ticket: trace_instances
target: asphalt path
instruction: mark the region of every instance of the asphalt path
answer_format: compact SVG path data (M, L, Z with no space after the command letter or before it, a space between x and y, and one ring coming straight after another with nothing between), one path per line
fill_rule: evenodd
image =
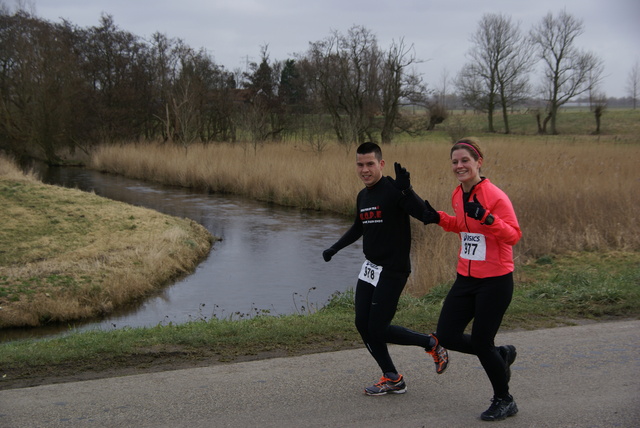
M473 427L494 424L511 427L640 427L640 319L529 331L504 332L498 335L496 344L514 344L519 354L512 368L511 391L519 407L519 414L500 422L482 422L478 416L490 405L491 391L489 383L476 357L451 352L449 369L437 376L431 357L415 347L391 346L391 353L399 369L405 376L409 388L406 394L371 397L362 394L363 388L377 381L380 373L365 349L351 350L113 378L0 391L0 427L173 427L417 427Z

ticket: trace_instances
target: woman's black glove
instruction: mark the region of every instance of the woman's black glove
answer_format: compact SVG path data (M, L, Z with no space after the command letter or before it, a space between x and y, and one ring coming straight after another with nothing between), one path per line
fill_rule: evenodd
M477 198L477 195L474 195L474 202L465 202L464 207L464 211L469 217L480 221L483 219L486 213L486 209L480 204Z
M325 262L329 262L332 258L337 252L335 249L331 248L330 248L323 251L323 257L325 261Z

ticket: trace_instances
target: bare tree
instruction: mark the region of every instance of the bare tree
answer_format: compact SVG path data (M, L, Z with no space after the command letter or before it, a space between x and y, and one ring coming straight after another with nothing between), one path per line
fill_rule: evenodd
M627 79L627 90L630 97L632 98L633 108L635 110L637 106L637 102L640 95L640 65L637 60L629 72Z
M115 141L120 140L136 139L142 132L147 112L145 106L148 102L145 85L149 80L146 67L142 67L142 61L147 59L146 47L141 39L133 34L119 29L111 15L102 15L98 26L90 28L86 33L83 70L86 79L90 82L96 102L96 120L94 124L102 139Z
M252 119L251 131L253 140L262 141L269 139L276 141L282 139L282 134L287 127L287 121L284 97L280 96L279 85L283 62L269 62L268 45L261 46L261 59L260 64L250 63L249 68L250 72L245 73L244 85L250 92L250 111L243 117Z
M388 143L392 139L400 117L400 107L403 102L412 102L424 89L419 75L407 71L409 66L417 61L413 52L413 46L406 46L403 40L393 43L387 52L379 48L374 34L364 27L354 25L346 35L335 32L329 37L323 40L311 43L305 58L301 62L309 92L309 101L314 101L330 116L333 128L339 142L347 148L356 143L374 139L374 134L380 128L381 140Z
M36 157L55 164L60 160L59 151L63 148L73 150L78 147L78 130L89 120L87 109L76 109L76 105L84 99L88 90L78 71L78 61L75 29L67 24L51 25L21 11L12 16L4 14L0 15L0 117L0 148L5 148L19 158Z
M168 38L165 34L156 32L152 35L150 45L147 51L147 59L150 71L149 75L151 82L150 100L147 104L148 114L148 122L145 131L146 138L151 138L160 134L165 141L173 138L174 134L169 106L173 104L172 98L172 85L179 72L180 64L180 59L178 55L177 40Z
M322 153L327 147L329 143L327 136L327 128L324 123L324 115L321 113L317 113L312 115L306 123L304 128L302 131L302 140L305 141L311 150L318 155L321 155Z
M485 14L481 20L478 28L471 38L473 45L468 54L472 61L464 66L457 78L457 86L468 103L486 112L489 132L495 132L493 117L496 107L501 107L505 129L505 133L509 133L508 109L526 98L529 92L527 75L533 63L531 52L531 44L528 39L521 34L518 25L514 24L509 17L499 14Z
M544 120L542 132L546 132L546 126L549 122L551 134L557 134L557 116L560 107L572 99L592 89L601 79L603 68L603 62L592 53L581 51L575 45L576 38L583 34L583 26L582 21L575 18L564 10L555 18L551 12L545 16L539 24L532 29L531 36L538 49L539 56L542 60L544 65L544 76L542 88L547 105L547 116Z
M592 111L593 111L596 123L596 129L592 134L599 135L601 131L601 119L605 111L607 106L606 99L606 95L603 93L595 93L591 99L592 107Z
M404 43L404 39L400 39L399 43L394 41L387 52L381 65L380 82L381 97L380 110L382 116L381 143L391 143L397 120L400 114L400 107L403 100L414 102L416 98L420 98L425 93L421 78L414 73L406 73L407 68L412 64L417 62L414 52L413 45L407 47Z
M480 111L495 110L495 97L490 98L485 86L484 81L476 66L472 63L467 63L462 68L454 80L454 84L459 93L464 104L470 107L475 111ZM490 123L493 123L492 114Z
M152 62L156 68L154 72L157 80L156 91L161 91L157 99L162 103L163 113L156 112L156 119L162 122L164 139L182 145L185 149L201 135L202 123L201 115L203 102L203 97L206 93L206 87L203 80L201 63L207 60L201 56L202 53L197 54L180 40L170 41L156 33L154 40Z
M311 88L332 120L334 130L339 142L348 148L353 144L364 141L369 138L370 124L378 105L375 98L377 94L376 87L378 79L378 72L381 55L375 35L363 27L355 26L350 28L347 35L334 31L330 37L311 44L307 56L310 67L306 69L313 74L310 78Z
M435 90L438 95L438 100L439 104L441 104L444 109L447 109L447 98L448 84L450 81L449 72L445 67L441 73L441 86Z
M427 109L429 113L429 117L428 124L426 130L430 131L434 130L436 125L443 123L448 117L448 113L446 107L438 100L435 102L427 105Z
M469 135L469 129L467 125L463 121L459 115L449 120L445 126L445 131L449 136L452 144Z

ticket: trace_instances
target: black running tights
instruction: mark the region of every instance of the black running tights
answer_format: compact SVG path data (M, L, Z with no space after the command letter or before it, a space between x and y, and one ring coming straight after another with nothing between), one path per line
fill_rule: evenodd
M495 396L504 397L509 393L505 362L494 345L494 340L502 321L504 315L511 301L513 292L513 275L510 273L503 276L487 278L475 278L458 275L444 302L439 319L436 334L442 346L448 349L477 356L491 382ZM464 334L465 329L473 318L471 334Z
M355 297L355 325L369 351L381 369L383 373L398 373L388 351L387 343L418 346L431 350L431 335L419 333L400 326L390 325L395 314L400 296L408 278L408 274L383 274L379 280L378 285L374 286L362 280L358 280Z

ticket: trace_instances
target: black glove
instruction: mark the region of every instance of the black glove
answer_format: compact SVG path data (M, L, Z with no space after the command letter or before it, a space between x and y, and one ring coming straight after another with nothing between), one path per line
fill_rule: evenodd
M438 212L432 207L428 201L429 200L424 201L427 207L427 209L424 214L423 221L424 225L433 223L438 224L440 220L440 216Z
M464 211L469 217L480 221L485 217L486 209L478 202L477 195L474 195L474 202L465 202L464 207Z
M331 248L328 249L323 251L323 257L325 261L325 262L329 262L332 258L337 252L335 249Z
M410 177L410 173L406 169L396 162L394 166L396 177L393 183L396 188L401 191L406 191L411 189Z

